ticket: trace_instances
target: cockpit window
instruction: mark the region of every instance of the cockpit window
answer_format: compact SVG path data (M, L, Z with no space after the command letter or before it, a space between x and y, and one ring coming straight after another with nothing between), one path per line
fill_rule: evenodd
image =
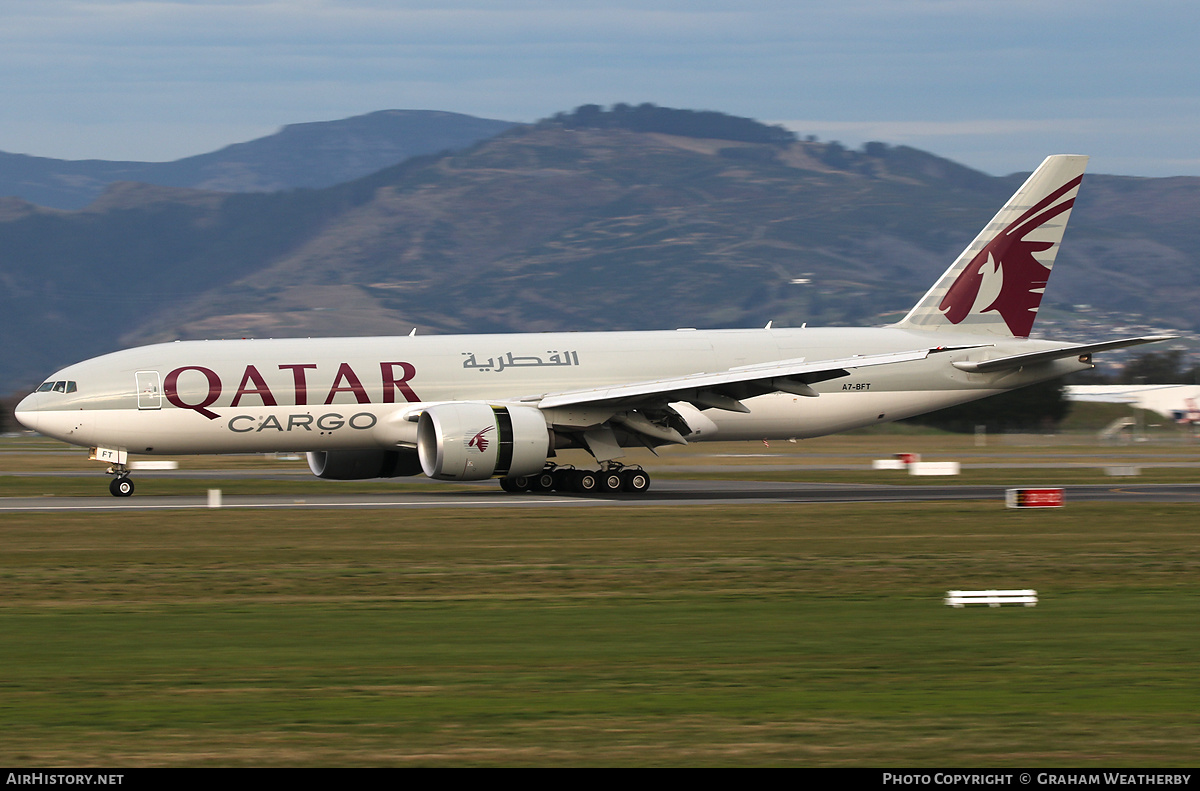
M77 392L77 383L74 381L49 381L40 385L35 392L47 392L72 393Z

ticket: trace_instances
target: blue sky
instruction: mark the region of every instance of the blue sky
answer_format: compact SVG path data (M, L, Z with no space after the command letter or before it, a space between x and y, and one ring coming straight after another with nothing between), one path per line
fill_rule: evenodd
M1091 171L1149 176L1200 175L1200 4L1192 0L1037 0L918 0L609 2L477 1L193 0L0 0L0 150L61 158L170 160L269 134L283 124L334 119L390 108L446 110L526 122L586 103L644 102L745 115L856 146L870 139L913 145L995 174L1031 169L1048 153L1091 153Z

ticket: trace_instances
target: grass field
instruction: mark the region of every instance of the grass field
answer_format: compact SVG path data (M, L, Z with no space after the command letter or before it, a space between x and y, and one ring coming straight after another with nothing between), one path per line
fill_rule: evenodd
M122 515L0 515L0 763L8 765L543 765L1192 766L1200 744L1200 520L1195 506L1074 504L1055 512L1009 513L997 502L926 504L560 509L283 512L267 517L234 509ZM1042 598L1037 608L948 608L941 601L947 589L1032 586Z

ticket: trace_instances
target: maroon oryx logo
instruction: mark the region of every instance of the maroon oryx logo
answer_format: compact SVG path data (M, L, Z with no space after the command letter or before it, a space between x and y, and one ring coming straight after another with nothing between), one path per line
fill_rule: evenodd
M467 443L468 448L473 447L482 453L486 451L490 441L484 435L495 427L488 427L475 434Z
M1055 204L1060 198L1080 184L1082 175L1062 186L1025 212L1002 231L975 256L947 291L939 306L949 321L955 324L962 322L973 310L987 267L991 266L990 274L1001 273L1001 287L995 299L979 312L997 311L1015 337L1028 337L1049 276L1050 270L1035 259L1033 254L1052 248L1056 242L1028 241L1026 235L1073 207L1074 198Z

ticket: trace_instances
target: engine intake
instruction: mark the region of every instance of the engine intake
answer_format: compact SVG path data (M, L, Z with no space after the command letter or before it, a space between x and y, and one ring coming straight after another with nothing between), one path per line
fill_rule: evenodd
M549 431L540 410L534 407L496 406L485 403L448 403L433 406L423 412L419 420L417 446L421 466L425 474L431 478L449 480L481 480L496 476L519 476L535 474L543 469L550 447Z

